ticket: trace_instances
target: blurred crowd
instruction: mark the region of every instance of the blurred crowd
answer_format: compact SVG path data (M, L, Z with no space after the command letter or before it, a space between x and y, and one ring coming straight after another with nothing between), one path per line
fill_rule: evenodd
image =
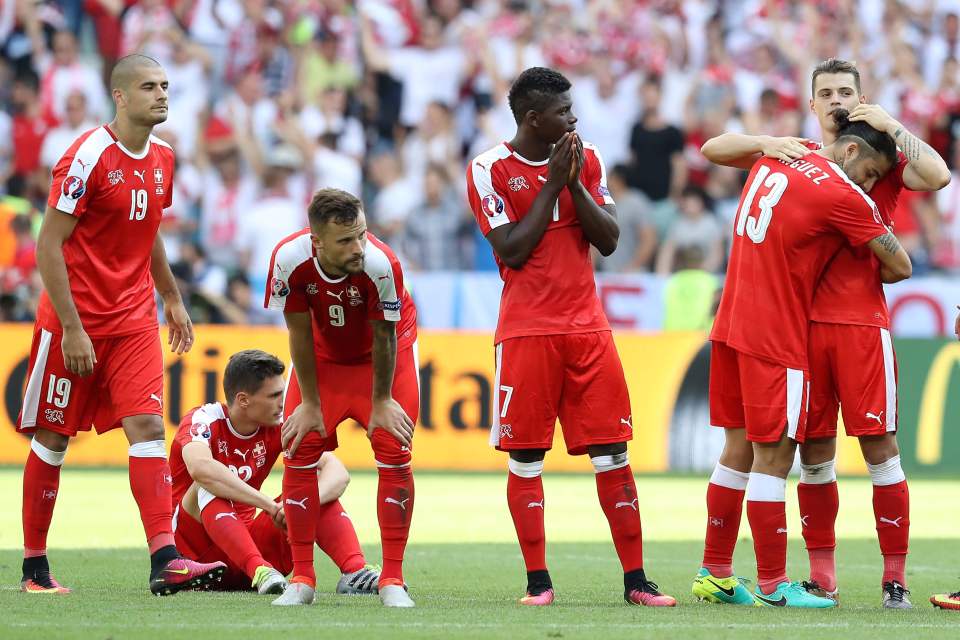
M710 165L698 151L704 140L725 131L820 138L808 107L810 71L819 60L835 56L857 61L863 75L863 93L931 144L960 172L960 0L360 0L0 0L0 319L30 319L39 288L33 248L47 194L51 167L77 135L114 115L105 82L114 59L139 50L161 61L170 81L170 119L156 131L178 151L174 203L161 224L170 260L199 322L274 322L260 309L270 252L278 240L306 225L306 203L315 187L336 186L363 196L371 229L397 250L409 271L495 269L490 249L477 231L465 197L464 170L471 157L514 134L515 123L505 99L510 82L527 66L558 68L571 79L579 132L601 149L621 221L620 248L597 268L614 272L694 270L722 275L729 227L742 186L742 172ZM938 194L904 194L895 218L897 233L913 256L915 273L960 270L960 179Z

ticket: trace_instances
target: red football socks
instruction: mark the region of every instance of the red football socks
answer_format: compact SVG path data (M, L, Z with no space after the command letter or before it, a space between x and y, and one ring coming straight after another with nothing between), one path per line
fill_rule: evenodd
M617 469L596 473L596 483L600 504L608 521L615 547L625 573L643 568L642 533L635 480L632 474L631 467L628 465Z
M288 538L291 546L291 554L293 562L293 577L315 588L316 578L313 561L316 533L317 515L319 511L319 492L316 467L300 468L285 466L283 476L282 491Z
M750 473L739 471L717 464L711 477L706 494L707 518L704 553L702 566L716 577L729 577L733 575L733 556L739 532L743 508L743 502Z
M544 495L541 475L523 478L510 471L507 482L507 501L517 534L527 572L546 570L545 552Z
M787 581L786 566L787 544L787 529L785 503L785 479L760 473L752 472L750 476L747 491L747 515L753 535L758 574L758 585L763 593L772 593L781 582Z
M909 515L909 492L906 480L894 484L882 486L873 485L873 503L880 548L884 561L883 582L896 581L905 586L905 567L908 550L910 520Z
M816 582L827 591L837 590L836 566L834 557L836 544L835 533L835 525L839 509L839 500L837 484L834 480L823 484L810 484L802 482L798 485L798 499L803 537L805 541L810 563L810 579Z
M257 568L263 565L270 566L268 562L263 558L252 538L246 524L238 519L234 506L230 501L220 498L216 498L202 508L201 517L204 529L210 538L226 555L232 565L240 568L252 579Z
M172 531L172 476L166 457L165 442L161 440L132 444L129 449L129 478L131 491L139 509L149 548L151 554L162 547L174 545L174 539Z
M51 523L59 487L60 474L65 453L52 451L34 441L24 468L23 485L22 520L24 543L24 557L45 556L48 531Z
M395 584L403 584L402 562L408 537L414 503L414 484L411 470L409 465L397 468L379 467L378 471L379 477L377 503L377 512L381 535L383 566L380 579L380 585Z
M338 567L343 574L352 573L361 569L365 566L365 559L353 524L339 500L320 505L317 515L316 530L316 543L331 559Z

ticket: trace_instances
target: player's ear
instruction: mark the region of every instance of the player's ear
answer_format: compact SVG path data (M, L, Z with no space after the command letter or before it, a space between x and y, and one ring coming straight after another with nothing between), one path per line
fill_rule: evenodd
M250 403L249 393L248 395L246 391L241 391L236 394L235 399L235 403L240 407L244 409L248 408Z

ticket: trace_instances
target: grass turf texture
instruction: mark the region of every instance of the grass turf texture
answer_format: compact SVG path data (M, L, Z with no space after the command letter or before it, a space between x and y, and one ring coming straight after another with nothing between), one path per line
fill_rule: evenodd
M268 637L337 637L368 632L402 638L592 638L602 634L643 634L647 637L772 638L796 630L853 640L889 633L904 638L957 638L960 614L933 610L926 599L932 591L960 588L960 556L956 553L960 511L951 499L957 482L917 480L911 482L913 542L907 571L916 611L890 612L879 609L880 557L874 533L869 481L842 478L838 553L842 608L834 611L755 610L697 603L688 591L702 552L704 478L638 477L648 575L681 602L675 611L628 607L622 600L622 576L596 496L592 476L547 475L545 479L549 563L558 595L555 606L536 611L514 604L524 588L523 566L505 505L503 475L418 474L414 524L405 575L418 608L404 611L384 610L376 598L332 595L338 573L329 561L318 556L318 605L280 610L269 605L270 597L233 593L184 593L168 598L151 597L146 587L148 566L140 525L124 471L65 470L50 538L50 554L56 576L77 591L66 597L28 596L15 591L20 575L20 469L0 469L0 495L6 496L0 516L0 638L168 638L230 633ZM357 527L369 561L379 562L374 499L376 483L374 474L357 473L343 501ZM790 574L796 580L807 576L793 487L789 488ZM735 562L740 574L753 578L752 541L742 537ZM279 491L279 475L269 479L268 490Z

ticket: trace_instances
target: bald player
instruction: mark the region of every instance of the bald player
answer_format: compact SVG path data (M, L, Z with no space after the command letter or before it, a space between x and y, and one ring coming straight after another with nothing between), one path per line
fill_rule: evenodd
M135 54L120 59L111 73L111 92L117 110L114 121L81 134L54 167L46 210L37 245L37 261L45 289L39 304L31 349L27 384L17 429L33 435L23 478L24 561L21 591L36 594L65 594L71 592L51 576L45 543L59 489L60 471L71 436L95 428L98 434L121 427L129 443L129 482L146 534L151 563L149 582L151 593L166 595L219 580L226 568L222 562L203 564L179 556L172 531L172 476L167 462L163 420L163 365L154 290L162 297L170 350L179 355L190 350L194 340L192 326L172 276L158 229L163 210L171 204L174 158L171 147L151 134L154 126L167 120L167 77L162 67L150 57Z

